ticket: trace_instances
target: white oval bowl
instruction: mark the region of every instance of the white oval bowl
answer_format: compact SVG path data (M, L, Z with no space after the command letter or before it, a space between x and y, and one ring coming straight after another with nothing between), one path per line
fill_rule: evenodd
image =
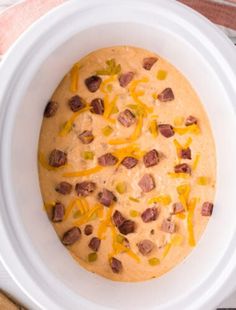
M174 1L110 0L77 0L69 1L46 15L36 23L15 43L6 56L0 68L0 138L1 150L0 165L1 181L0 185L1 209L0 236L2 261L17 283L38 306L44 309L204 309L215 306L233 287L230 277L236 266L235 183L236 167L234 163L236 156L236 141L234 135L236 131L235 113L236 83L236 59L233 44L213 25L196 13ZM198 245L192 252L190 256L175 268L160 278L141 283L121 283L113 282L86 271L75 262L59 241L51 225L42 209L43 204L39 187L37 167L37 150L39 133L45 104L64 75L76 61L88 53L96 49L115 45L133 45L154 51L167 59L187 77L201 98L209 117L216 143L217 159L217 189L214 213L205 232Z

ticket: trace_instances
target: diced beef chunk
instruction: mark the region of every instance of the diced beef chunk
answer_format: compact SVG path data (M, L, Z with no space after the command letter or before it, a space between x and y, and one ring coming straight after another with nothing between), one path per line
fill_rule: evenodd
M76 112L80 110L85 107L85 103L83 99L80 96L76 95L72 97L71 97L68 102L68 104L70 108L73 112Z
M128 109L125 109L125 110L120 113L119 113L118 117L118 121L124 126L126 127L130 127L131 125L135 123L136 119L135 115Z
M214 207L213 203L209 202L204 202L202 206L201 214L204 216L211 216L213 211L213 207Z
M50 153L49 158L49 165L53 167L57 168L61 166L64 166L67 162L67 154L61 150L55 149Z
M104 111L104 103L103 99L100 98L96 98L92 100L90 106L91 104L91 108L90 110L91 112L99 115L103 115Z
M180 157L183 159L191 159L191 150L189 147L185 149L182 149L180 153Z
M144 174L143 176L138 183L139 187L141 188L143 192L149 192L155 188L155 184L154 179L152 176L153 175L148 174Z
M132 80L134 76L134 73L130 71L131 72L128 72L124 73L119 76L119 83L121 87L126 87Z
M65 213L65 209L63 204L59 202L56 202L56 203L53 208L52 211L52 222L61 222L63 219Z
M46 106L44 112L44 117L49 118L55 116L56 113L58 109L58 103L54 101L49 101Z
M158 58L156 57L147 57L143 59L143 61L142 65L145 70L151 70L151 69L156 62L157 62Z
M173 214L177 214L182 212L185 211L184 206L183 207L182 203L178 202L176 204L175 202L172 206L172 212Z
M85 197L89 195L95 191L96 187L96 183L95 183L91 181L82 181L84 182L77 183L75 186L75 190L78 196L83 197Z
M112 203L117 201L117 199L115 195L114 196L113 192L106 189L103 189L98 195L98 199L100 203L107 207L109 207L113 204Z
M72 185L69 183L64 181L59 183L58 183L55 188L55 190L59 193L63 195L67 195L71 193L72 189Z
M87 235L87 236L92 234L93 232L93 226L91 224L87 224L84 229L84 234Z
M142 217L143 222L148 223L148 222L155 221L157 219L158 215L158 211L156 207L151 207L153 208L147 208L141 215L141 219Z
M62 243L65 245L71 245L73 244L80 239L81 235L81 231L80 228L76 227L72 227L72 228L65 232L62 238Z
M101 84L102 80L99 76L94 75L86 79L85 80L85 84L89 91L93 93L94 92L96 92L99 88Z
M110 260L110 266L113 272L115 273L119 273L121 272L123 267L122 268L122 264L121 261L117 259L114 257L113 256Z
M117 210L116 210L113 215L112 218L115 225L117 227L121 226L125 221L126 220L124 216Z
M94 134L93 136L92 131L88 130L83 131L81 134L80 133L78 137L83 144L90 144L94 139Z
M172 233L171 234L175 232L176 230L176 226L175 222L172 221L168 219L167 219L163 221L161 226L161 230L168 233Z
M135 158L130 156L125 157L122 161L121 164L127 168L128 169L130 169L136 166L138 162L139 161Z
M111 166L115 165L118 161L118 158L116 157L111 153L107 153L99 157L98 158L98 164L101 166Z
M131 220L126 220L118 227L118 231L119 230L121 234L126 235L134 232L135 230L135 226L136 228L135 222Z
M148 152L144 155L143 160L145 167L151 167L157 165L159 161L159 155L157 151L157 150L154 149Z
M157 126L159 127L158 128L160 132L163 136L167 138L172 137L175 133L173 128L172 125L168 124L161 124Z
M147 255L152 251L154 247L154 243L150 240L146 239L141 241L137 244L137 245L140 253L145 256L146 255Z
M179 164L174 167L175 174L176 173L184 173L191 174L191 168L188 164L184 163L180 164Z
M189 126L195 124L199 123L198 122L197 118L193 116L191 116L191 115L187 117L185 122L185 126Z
M101 242L101 240L99 238L95 237L93 237L90 241L88 245L90 249L91 249L95 252L97 252L99 249Z
M164 89L159 95L158 93L157 99L158 97L159 101L164 102L166 102L174 100L174 94L171 88L168 88Z

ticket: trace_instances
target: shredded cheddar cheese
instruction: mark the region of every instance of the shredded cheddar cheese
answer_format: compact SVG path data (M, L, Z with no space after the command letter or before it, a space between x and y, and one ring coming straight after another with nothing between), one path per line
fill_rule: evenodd
M133 252L133 251L122 244L122 242L117 242L117 235L116 230L113 224L111 224L112 238L112 250L113 250L111 254L109 254L109 257L111 257L123 252L125 253L135 260L139 263L140 261L140 259L138 255Z
M192 169L192 170L196 170L200 159L200 154L197 154L193 162Z
M157 203L159 203L165 206L169 205L171 202L172 201L170 196L168 195L159 195L161 196L154 197L148 200L148 204Z
M190 136L185 143L184 145L181 145L175 138L173 142L176 148L176 151L178 158L181 158L181 150L186 149L190 146L192 142L192 138Z
M177 192L179 196L179 199L185 210L189 209L188 208L188 203L190 191L191 189L190 184L186 183L186 184L179 185L177 188Z
M70 72L70 91L72 92L76 92L78 91L78 87L79 71L79 66L77 62L76 64L74 64Z
M191 176L187 173L168 173L168 175L172 178L185 178L185 179L190 177Z
M137 122L134 132L129 136L131 137L125 138L120 138L112 139L109 141L107 142L111 145L117 145L131 143L136 141L140 136L142 132L143 121L143 117L140 115Z
M174 120L174 126L178 127L176 126L182 126L184 122L184 117L180 116L177 116Z
M86 106L82 109L74 113L73 114L69 120L65 123L59 133L60 138L61 137L65 137L71 130L74 122L77 117L82 113L89 110L91 108L88 105Z
M149 107L138 98L144 94L144 92L143 91L137 92L136 89L139 84L144 83L146 83L150 80L146 77L142 77L144 78L137 80L133 80L130 84L129 91L130 89L130 94L132 98L137 105L141 107L145 114L146 116L149 112L150 114L153 110L153 108L151 107Z
M95 213L96 213L102 208L103 208L100 204L96 204L93 208L89 209L82 217L74 222L75 225L80 226L94 219L93 217Z
M156 138L158 135L158 128L156 120L151 120L150 124L149 125L149 130L153 137Z
M178 135L191 134L196 134L196 135L200 133L200 129L198 125L196 124L192 124L192 125L184 127L175 127L174 129L175 133L180 134Z
M107 210L106 217L103 221L102 220L98 228L97 235L99 239L103 239L105 238L105 234L108 227L111 226L112 222L111 224L111 216L113 209L113 207L111 207Z
M209 178L204 176L199 176L201 177L198 177L196 181L198 185L200 185L204 186L209 184Z
M172 246L180 246L182 244L183 240L183 236L179 234L173 234L171 238L170 242L168 242L165 246L163 251L162 258L165 258L169 252Z
M86 176L100 172L103 168L102 166L95 166L95 167L85 170L71 172L67 172L62 175L65 177L77 177Z

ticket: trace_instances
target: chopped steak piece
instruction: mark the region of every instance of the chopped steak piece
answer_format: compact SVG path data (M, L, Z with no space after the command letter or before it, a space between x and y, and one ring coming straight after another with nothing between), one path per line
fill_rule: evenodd
M72 97L71 97L68 102L68 106L69 105L71 110L74 112L76 112L80 110L85 107L85 104L83 100L80 96L76 95Z
M100 98L96 98L92 100L90 104L91 106L90 112L91 110L91 112L96 114L101 115L104 113L104 103L103 99Z
M91 249L95 252L97 252L100 246L101 242L101 240L99 238L95 237L93 237L90 241L88 245L90 249Z
M44 117L48 118L53 117L56 113L58 109L58 103L54 101L49 101L46 106L44 112Z
M85 84L89 91L93 93L94 92L96 92L99 88L102 81L102 79L98 76L94 75L86 79L85 80Z
M50 153L49 158L49 165L53 167L57 167L64 166L67 162L67 153L64 152L60 150L56 149L55 149Z
M66 232L64 234L62 238L62 243L65 245L71 245L73 244L80 239L81 235L81 231L80 228L76 227L74 227L70 229Z
M121 261L117 259L114 257L113 256L110 260L110 266L113 272L115 273L119 273L121 272L123 267L122 268L122 264Z
M121 87L125 87L130 83L134 76L134 73L132 72L126 72L128 73L124 73L119 76L119 83Z
M158 212L156 207L152 207L154 208L147 208L141 215L141 219L142 217L143 222L147 223L153 221L155 221L156 220L158 216Z
M191 159L191 150L188 146L188 148L184 149L181 150L180 157L183 159Z
M84 234L87 235L87 236L92 234L93 232L93 226L89 224L87 224L84 229Z
M158 128L160 132L163 136L167 138L172 137L175 133L173 127L169 124L162 124L158 125Z
M107 153L99 157L98 158L98 164L101 166L111 166L115 165L118 161L118 157L117 159L114 155L111 154L113 153Z
M128 128L129 127L133 124L134 124L136 120L135 116L129 109L125 109L125 110L120 113L119 113L118 117L118 121L124 126Z
M75 190L78 196L80 196L85 197L94 192L96 188L96 184L94 182L88 181L82 181L84 182L77 183L75 186Z
M197 118L193 116L191 116L191 115L187 117L185 122L185 126L189 126L195 124L199 123L198 122Z
M147 239L140 241L137 245L140 253L145 256L146 255L150 253L153 249L154 247L154 243L151 241Z
M163 221L161 226L161 230L168 233L172 233L171 234L175 232L176 231L176 227L175 223L170 221L170 220L167 219Z
M184 206L183 207L182 203L178 202L176 204L175 202L172 206L172 214L177 214L185 211Z
M159 94L158 94L157 98L160 100L158 101L165 102L174 100L174 94L171 88L167 88L165 89Z
M57 201L52 210L52 222L61 222L63 219L65 211L64 205L62 203L58 202Z
M55 190L59 193L63 195L67 195L71 193L72 189L72 185L69 183L64 181L59 183L58 183L56 187L55 186Z
M156 57L147 57L143 59L143 63L142 65L145 70L151 70L152 66L157 62L158 58Z
M130 169L136 166L138 162L139 161L135 158L130 156L125 157L122 161L121 164L127 168L128 169Z
M126 220L118 227L118 231L119 230L121 234L126 235L134 232L135 230L135 222L131 220Z
M106 189L103 189L98 195L98 199L100 203L107 207L110 207L112 203L117 201L117 199L115 195L110 191Z
M175 174L176 173L186 173L191 175L191 168L188 164L184 163L180 164L179 164L174 167Z
M141 188L143 192L149 192L155 188L155 184L154 179L152 176L153 175L148 174L144 174L143 176L138 183L139 187Z
M148 152L144 155L143 160L145 167L151 167L157 165L159 161L159 156L158 152L154 149Z
M213 207L214 207L213 203L209 202L204 202L202 206L202 208L201 212L202 216L211 216L213 211Z
M81 134L80 133L78 137L83 144L90 144L94 139L94 135L93 137L92 131L87 130L83 131Z
M124 222L126 220L121 213L122 212L120 212L117 210L116 210L113 215L112 218L115 225L117 227L121 226Z

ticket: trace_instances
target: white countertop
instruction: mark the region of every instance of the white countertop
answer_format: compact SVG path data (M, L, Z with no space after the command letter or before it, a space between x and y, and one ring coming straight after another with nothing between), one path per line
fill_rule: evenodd
M0 289L1 289L9 294L23 305L29 309L35 310L39 309L26 295L17 285L6 270L0 261ZM225 308L223 309L229 308L233 309L232 308L236 309L236 292L235 292L222 302L219 306L219 308ZM15 0L0 0L0 12L3 10L19 1ZM226 34L236 43L236 36L235 32L230 31L221 27ZM236 52L236 46L235 48L235 54ZM48 310L53 310L51 309L45 309ZM0 309L1 310L6 310L4 309ZM224 1L219 1L222 2Z

